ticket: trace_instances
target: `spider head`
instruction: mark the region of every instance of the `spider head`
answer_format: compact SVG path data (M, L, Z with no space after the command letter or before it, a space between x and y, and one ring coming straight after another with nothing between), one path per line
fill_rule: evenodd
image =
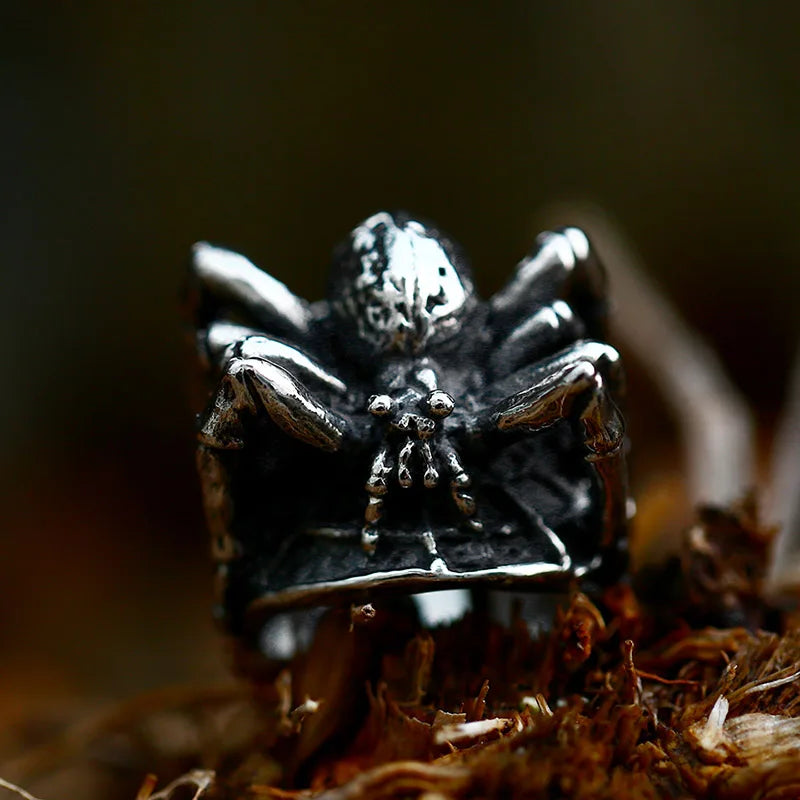
M372 216L356 228L335 253L330 284L330 296L333 309L348 336L355 332L359 345L374 354L419 354L430 345L444 342L458 333L468 312L475 303L474 291L467 266L450 242L437 231L403 214L382 212Z

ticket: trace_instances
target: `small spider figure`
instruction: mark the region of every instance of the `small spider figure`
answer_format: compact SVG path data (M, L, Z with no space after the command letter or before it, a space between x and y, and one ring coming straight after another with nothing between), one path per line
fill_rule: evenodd
M623 385L619 354L603 340L606 308L604 272L582 232L574 227L541 235L508 284L486 303L477 297L466 262L454 244L439 231L402 213L377 213L358 226L334 254L327 300L309 305L241 255L203 243L195 246L192 264L199 352L212 378L213 395L200 420L198 459L206 511L218 564L220 612L237 633L251 620L289 607L364 599L387 588L419 591L488 582L542 584L597 572L618 558L625 534L627 498L623 421L616 403Z

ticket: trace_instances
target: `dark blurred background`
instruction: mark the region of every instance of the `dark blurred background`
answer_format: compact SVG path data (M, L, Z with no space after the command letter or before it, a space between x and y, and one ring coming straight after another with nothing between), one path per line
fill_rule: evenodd
M226 674L221 648L209 620L209 568L193 466L191 405L186 387L191 369L179 312L188 247L199 238L225 243L247 254L305 297L322 296L330 249L358 220L383 207L403 207L437 221L467 247L483 293L495 291L527 249L553 203L592 203L614 219L675 303L716 347L767 431L780 403L798 334L800 50L797 46L800 7L728 2L499 2L494 4L269 2L216 3L200 0L191 3L35 2L4 9L0 26L0 197L3 381L0 393L2 530L0 542L2 712L72 697L118 697L172 682L217 680Z

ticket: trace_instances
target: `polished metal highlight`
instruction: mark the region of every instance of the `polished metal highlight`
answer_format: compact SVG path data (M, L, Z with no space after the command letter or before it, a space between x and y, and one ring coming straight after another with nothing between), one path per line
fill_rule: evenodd
M219 612L233 632L256 641L266 619L300 606L363 602L388 591L409 593L481 585L554 587L572 578L617 570L623 561L627 500L623 421L617 403L623 378L618 353L605 342L605 275L584 234L574 227L543 234L504 289L486 303L477 296L466 263L456 246L439 231L404 214L380 212L359 225L334 254L328 300L310 305L242 256L204 243L195 247L192 264L198 347L213 389L199 421L198 461L217 570Z

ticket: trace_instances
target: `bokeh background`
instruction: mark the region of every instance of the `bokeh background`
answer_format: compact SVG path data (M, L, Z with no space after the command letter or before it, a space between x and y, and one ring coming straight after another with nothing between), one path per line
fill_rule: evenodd
M797 43L800 7L742 2L617 2L377 3L355 2L128 3L79 1L19 3L2 11L0 59L0 344L4 369L0 394L0 587L0 714L19 723L32 708L72 708L77 700L121 698L162 684L222 680L226 659L210 622L209 569L192 454L191 356L179 313L189 245L207 238L243 251L304 296L322 296L330 249L358 220L383 207L403 207L437 221L465 245L484 293L498 289L555 203L591 203L613 218L674 302L718 350L737 385L756 409L765 441L779 406L798 335L800 52Z

